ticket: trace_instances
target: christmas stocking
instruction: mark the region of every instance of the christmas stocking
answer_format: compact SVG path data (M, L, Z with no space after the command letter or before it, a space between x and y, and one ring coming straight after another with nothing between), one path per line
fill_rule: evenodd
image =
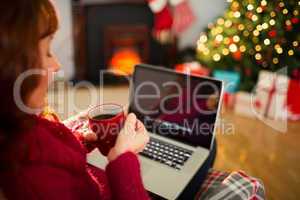
M168 5L168 0L147 0L150 7L155 16L154 27L153 33L155 38L159 39L160 41L161 36L166 34L166 32L171 32L173 21L173 19L172 14Z
M180 34L191 26L194 22L196 18L189 4L188 0L170 0L170 4L174 7L173 17L174 19L173 26L172 28L175 35L179 35Z

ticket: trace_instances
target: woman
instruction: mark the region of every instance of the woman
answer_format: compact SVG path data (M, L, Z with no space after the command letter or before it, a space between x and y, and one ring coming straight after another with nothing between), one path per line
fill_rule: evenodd
M128 115L123 129L118 136L116 143L107 156L109 163L105 171L91 166L86 163L86 149L68 128L59 122L53 122L41 117L39 113L29 114L18 106L22 101L29 110L40 110L47 105L44 100L47 92L49 79L53 73L59 70L59 64L50 50L51 43L58 26L57 17L52 3L47 0L18 0L10 1L6 0L1 2L0 16L0 89L2 96L0 104L0 187L7 199L121 199L148 199L148 195L143 186L140 174L140 167L136 154L144 148L149 139L144 126L133 114ZM23 82L20 92L21 99L15 102L14 85L19 76L33 69L40 69L43 73L29 76Z

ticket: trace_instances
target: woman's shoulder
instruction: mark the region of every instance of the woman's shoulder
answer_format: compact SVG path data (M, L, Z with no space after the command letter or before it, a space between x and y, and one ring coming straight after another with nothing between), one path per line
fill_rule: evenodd
M73 174L81 175L85 174L86 168L86 160L85 153L80 149L80 145L76 144L76 140L66 129L68 129L58 122L53 122L41 117L35 116L33 118L35 122L31 129L19 134L19 135L9 148L5 150L5 153L1 151L0 162L0 180L5 180L4 182L13 184L10 188L14 188L14 185L20 182L28 182L35 183L37 188L46 181L49 186L51 180L56 181L57 177L61 177L65 180L60 182L61 187L63 183L68 186L72 184L65 184L67 180L74 180L77 178ZM42 189L45 187L41 185Z
M78 141L73 135L68 128L59 122L54 122L38 116L34 116L33 118L35 122L33 127L20 134L15 140L7 151L5 156L10 160L15 160L23 165L32 164L32 163L37 164L43 163L44 165L55 166L66 168L70 170L80 170L84 169L86 162L86 155L85 150Z

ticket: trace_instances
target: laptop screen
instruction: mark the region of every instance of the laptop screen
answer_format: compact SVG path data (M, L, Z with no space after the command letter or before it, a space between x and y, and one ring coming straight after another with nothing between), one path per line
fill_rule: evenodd
M194 146L200 146L209 149L212 141L217 114L220 102L220 96L222 88L222 82L208 78L191 76L175 72L171 70L147 65L137 65L132 80L129 112L134 112L137 116L145 125L148 131L166 137Z

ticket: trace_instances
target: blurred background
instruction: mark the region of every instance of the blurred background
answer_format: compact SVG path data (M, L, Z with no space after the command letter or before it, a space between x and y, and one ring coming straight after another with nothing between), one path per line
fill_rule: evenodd
M83 87L73 87L76 82L87 81L93 85L95 93L100 93L103 102L117 102L125 106L128 104L128 83L126 77L131 75L137 63L146 63L167 67L181 73L187 73L199 76L211 76L226 82L220 121L217 132L218 153L214 168L221 171L231 172L241 170L262 180L265 185L267 199L300 199L300 169L300 68L300 0L209 0L87 0L55 0L60 16L60 28L54 41L53 50L60 59L63 67L57 79L65 83L70 80L66 87L54 87L50 92L50 103L64 119L78 111L75 107L83 110L91 105L91 91ZM113 71L100 79L99 71L110 70ZM70 99L76 103L67 105Z

